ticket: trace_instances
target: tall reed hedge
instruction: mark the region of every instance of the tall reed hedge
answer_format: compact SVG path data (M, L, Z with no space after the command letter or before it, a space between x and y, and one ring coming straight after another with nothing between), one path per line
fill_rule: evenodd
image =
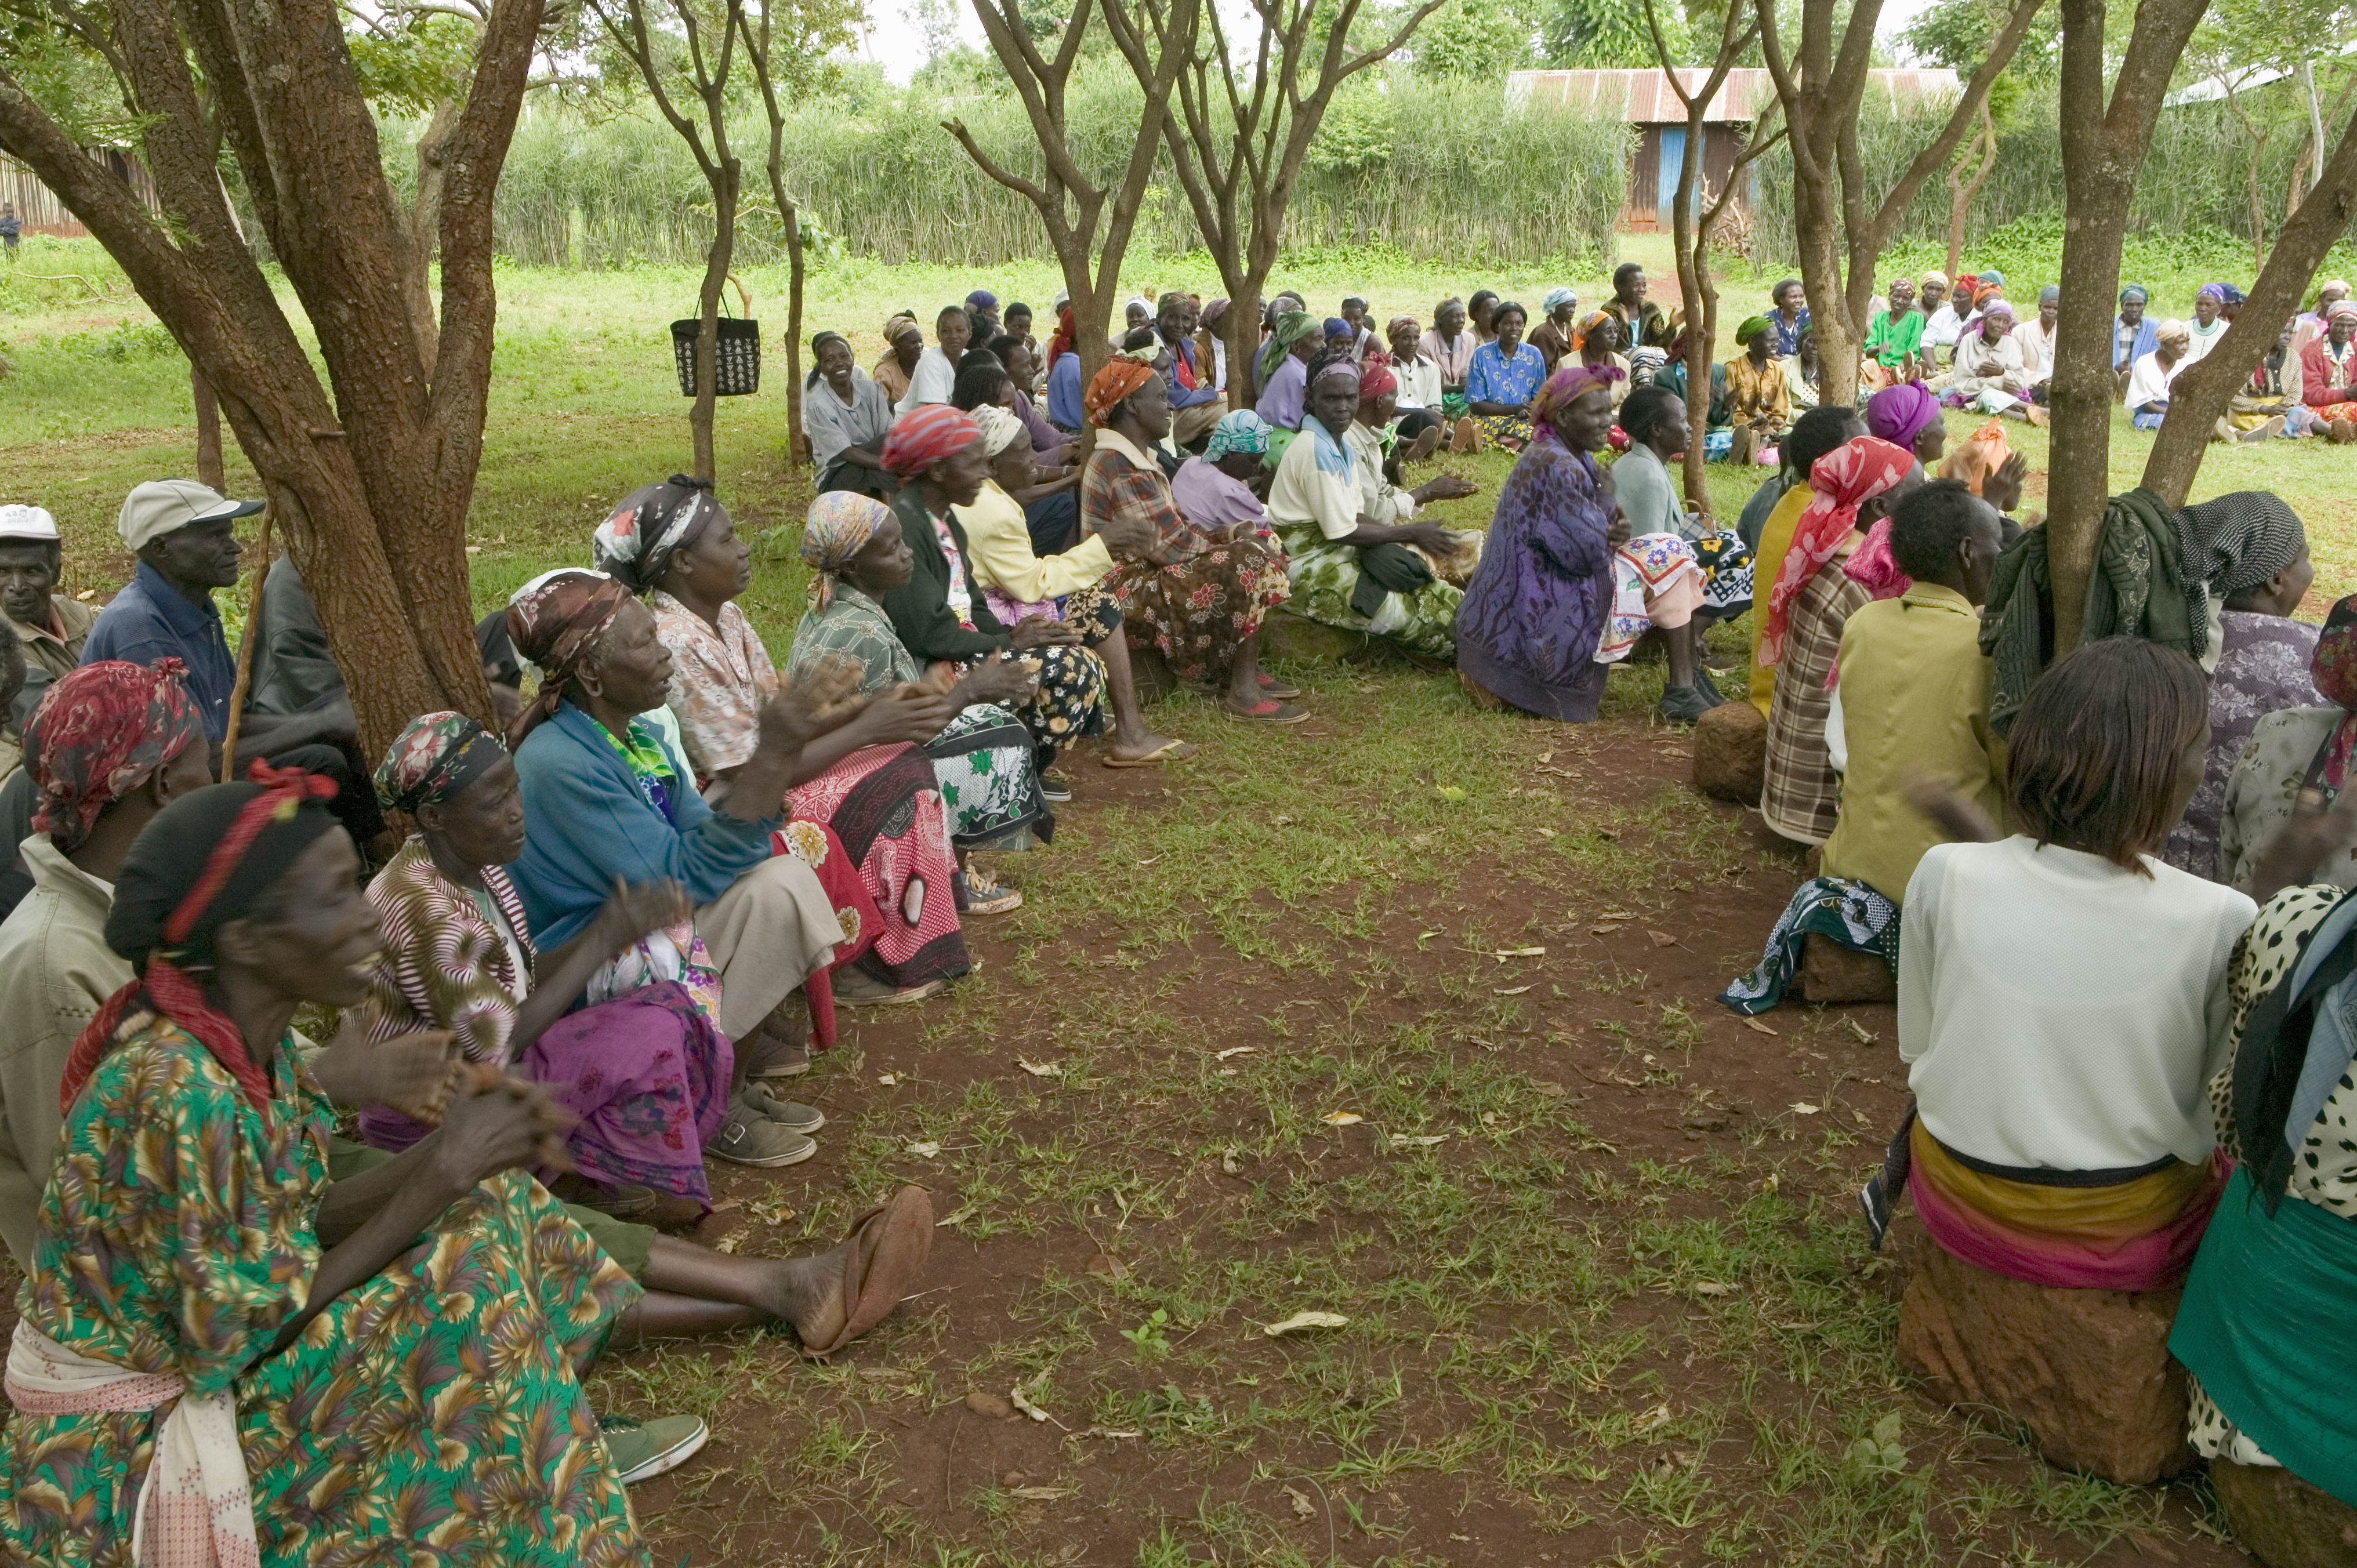
M1430 83L1404 76L1351 84L1333 106L1287 216L1287 249L1388 244L1421 259L1529 264L1609 261L1632 129L1619 120L1554 108L1510 106L1498 85ZM1033 209L982 174L939 124L946 113L961 115L984 148L1007 167L1039 177L1042 160L1021 105L1009 97L977 97L942 105L901 92L855 114L841 101L823 100L798 108L785 129L785 160L809 214L849 251L881 262L985 265L1041 255L1043 238ZM497 244L521 263L597 268L699 261L712 233L711 199L684 145L651 114L629 113L591 121L565 109L537 109L520 124L496 200ZM1111 177L1127 157L1140 117L1140 91L1116 62L1077 81L1070 113L1082 166ZM1166 156L1138 222L1138 242L1169 254L1199 248L1201 235ZM783 231L757 220L740 229L739 256L754 264L780 259ZM412 178L414 125L387 124L384 161L398 188ZM735 130L739 152L751 163L766 146L766 127L750 113Z

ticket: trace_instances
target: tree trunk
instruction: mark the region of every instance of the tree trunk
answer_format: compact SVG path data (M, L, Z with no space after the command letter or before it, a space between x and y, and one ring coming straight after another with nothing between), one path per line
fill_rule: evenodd
M790 289L787 338L787 378L790 427L789 467L797 467L812 460L811 449L802 424L802 378L800 360L806 273L805 259L797 205L790 200L780 200L780 215L788 235L790 264Z
M191 366L190 376L196 437L196 467L199 482L219 492L225 491L226 481L218 401L201 371Z
M718 177L712 181L716 217L715 239L709 250L699 297L699 330L694 356L695 394L690 415L695 477L707 480L717 479L714 432L716 403L716 353L718 306L732 264L740 173L738 161L722 151Z
M416 145L417 186L404 233L404 252L402 260L404 289L420 345L420 356L429 385L434 373L438 336L431 283L432 265L436 252L443 193L447 181L445 160L458 125L460 104L447 101L440 104Z
M1706 235L1696 235L1696 205L1706 109L1726 68L1724 54L1706 92L1688 101L1682 161L1672 216L1674 245L1682 304L1686 318L1685 366L1690 435L1682 467L1685 498L1707 506L1704 435L1707 426L1711 358L1716 347L1714 296L1706 278Z
M2169 406L2140 480L2172 510L2184 506L2215 424L2255 363L2279 335L2279 324L2298 309L2302 292L2329 251L2357 216L2357 118L2352 119L2323 173L2323 179L2277 236L2273 257L2258 275L2237 318L2212 350L2172 382Z
M2204 9L2204 0L2143 0L2117 78L2107 91L2103 0L2062 0L2061 146L2068 207L2060 282L2065 306L2059 322L2051 394L2050 450L2070 456L2050 472L2048 551L2052 584L2058 654L2076 645L2083 621L2084 600L2109 495L2108 442L2115 413L2110 331L2129 202L2175 63Z
M2324 134L2322 112L2316 87L2311 59L2304 56L2299 63L2298 71L2309 116L2309 147L2319 150L2310 156L2319 161ZM2316 176L2310 179L2309 189L2313 190L2321 178L2320 161L2310 163Z
M403 284L402 216L384 180L374 120L359 87L335 8L322 0L118 0L114 12L129 91L142 116L139 145L167 220L159 222L0 69L0 146L28 165L108 250L219 398L308 585L360 722L362 750L380 751L415 713L444 707L492 715L473 633L464 535L478 464L491 353L490 199L511 136L542 15L541 0L496 0L485 24L450 165L439 229L445 277L435 380L429 380ZM242 238L221 185L219 148L235 157L278 262L313 324L334 402Z
M1997 141L1992 119L1985 101L1980 109L1978 134L1951 166L1947 177L1952 193L1946 269L1951 279L1960 272L1964 226L1971 205L1975 200L1996 160ZM1976 153L1980 157L1979 167L1968 185L1962 177L1963 169Z

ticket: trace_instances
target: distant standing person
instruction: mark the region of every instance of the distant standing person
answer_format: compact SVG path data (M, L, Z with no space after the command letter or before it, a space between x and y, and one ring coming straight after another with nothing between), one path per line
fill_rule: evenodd
M7 260L13 263L17 258L21 236L22 223L12 203L0 203L0 245L4 245Z

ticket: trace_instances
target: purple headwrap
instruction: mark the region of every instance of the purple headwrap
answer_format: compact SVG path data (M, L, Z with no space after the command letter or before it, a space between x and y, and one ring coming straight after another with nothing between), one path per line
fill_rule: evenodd
M1920 382L1900 382L1873 394L1867 403L1866 419L1869 433L1877 438L1910 449L1918 434L1941 417L1938 398Z
M2203 285L2197 292L2197 299L2207 298L2222 306L2226 301L2226 285L2220 283L2213 282Z

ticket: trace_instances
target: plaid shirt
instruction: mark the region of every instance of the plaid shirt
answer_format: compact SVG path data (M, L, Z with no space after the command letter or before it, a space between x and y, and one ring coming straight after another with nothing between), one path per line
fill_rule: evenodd
M1871 599L1868 591L1844 573L1846 553L1825 563L1794 599L1789 618L1784 654L1778 668L1769 714L1761 811L1770 827L1787 839L1821 845L1831 833L1837 817L1838 780L1831 767L1824 733L1831 703L1825 682L1836 660L1843 629L1850 615Z
M1173 564L1201 553L1222 542L1192 525L1178 510L1168 481L1152 459L1114 431L1099 429L1095 446L1083 468L1080 504L1083 536L1095 537L1106 520L1115 517L1142 518L1155 528L1157 542L1150 556L1155 564Z

